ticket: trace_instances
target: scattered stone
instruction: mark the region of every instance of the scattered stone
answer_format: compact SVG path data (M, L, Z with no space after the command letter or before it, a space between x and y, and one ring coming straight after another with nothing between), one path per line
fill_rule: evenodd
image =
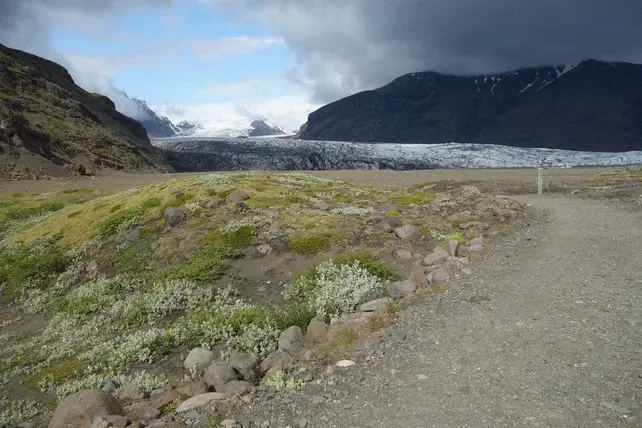
M330 204L322 200L317 200L313 202L312 207L312 208L325 211L329 209L330 208Z
M248 193L242 190L237 189L228 195L225 199L227 203L235 202L239 202L247 200L250 197Z
M237 202L234 202L231 208L231 211L237 214L243 213L249 210L250 208L247 204L241 201Z
M263 361L260 366L261 372L264 373L271 369L275 369L281 371L286 372L290 370L294 367L295 362L293 358L286 352L280 349L273 352L266 357Z
M230 396L240 396L245 394L251 389L251 384L245 381L239 380L229 382L222 387L219 392L222 392Z
M441 284L448 281L449 279L449 275L448 273L445 269L441 268L430 273L430 283L433 284Z
M213 387L217 391L227 383L234 380L238 380L236 373L232 367L228 364L223 362L215 362L210 365L205 372L203 379L208 386Z
M481 245L472 245L468 247L468 251L471 253L479 253L483 251L483 246Z
M468 247L466 246L460 245L458 248L458 256L461 258L466 258L470 255L470 251Z
M375 223L375 227L388 233L393 231L395 229L386 221L380 221L382 222Z
M442 263L447 260L450 255L449 253L440 248L436 248L433 252L425 257L421 263L425 266L431 266Z
M278 341L278 349L286 351L299 348L303 346L303 332L301 328L297 326L291 326L280 334Z
M328 339L328 325L322 321L315 318L311 320L306 330L305 339L309 342L314 344L325 343Z
M231 353L228 363L240 376L244 380L251 383L256 383L258 380L257 371L260 361L256 355L241 353Z
M63 428L72 427L89 426L97 416L117 415L124 416L124 411L119 402L111 395L99 390L84 390L68 396L59 403L48 426L50 428Z
M297 426L300 428L305 428L307 427L309 422L308 421L306 418L302 418L297 421Z
M129 403L141 400L145 397L144 393L140 387L134 384L128 384L119 392L118 397L123 404L129 404Z
M221 401L226 398L226 394L218 392L211 393L202 394L192 397L180 404L176 410L176 413L180 413L195 409L200 408L209 404L216 401Z
M211 364L214 359L214 354L212 351L202 348L193 348L188 354L188 355L184 361L184 368L188 371L193 371L200 372L205 369Z
M317 395L313 395L311 398L311 403L314 405L319 405L325 402L325 397Z
M394 228L398 228L403 226L403 222L398 218L396 217L387 217L384 221L391 225Z
M419 230L416 226L412 225L405 225L394 229L394 232L397 237L401 239L405 239L407 240L420 238L421 234Z
M339 367L344 368L352 366L356 364L354 361L350 360L342 360L338 362L337 361L336 366Z
M259 255L264 256L271 254L273 252L273 248L268 244L262 244L257 247L257 251Z
M108 394L112 394L112 395L117 391L118 387L118 385L112 380L108 380L103 386L100 390Z
M457 255L457 250L459 246L459 242L456 240L449 240L447 244L447 251L449 255L453 257Z
M182 387L176 389L178 393L187 397L191 397L202 394L208 392L208 385L201 381L198 381Z
M396 329L392 329L391 334L392 339L394 343L399 343L405 341L408 337L406 332L402 330L395 328Z
M417 377L418 380L428 380L428 376L424 374L419 374Z
M409 280L400 281L392 283L390 286L389 296L394 299L401 298L405 297L413 293L417 290L417 284L411 279L407 279Z
M427 283L425 272L425 268L421 264L416 262L413 267L409 276L409 279L414 281L418 286L418 287L425 286Z
M393 301L393 299L389 297L386 297L378 299L360 305L359 310L362 312L389 312L389 306Z
M412 259L412 253L409 251L404 249L400 249L395 252L395 254L396 256L401 259L406 260Z
M171 403L183 399L187 396L183 396L176 390L171 390L169 391L165 391L160 394L153 399L153 404L157 409L162 410Z
M134 418L139 420L143 419L145 420L149 420L157 418L161 414L161 410L147 402L137 402L127 407L127 414Z
M472 270L469 268L463 268L461 272L463 273L461 274L468 276L472 275Z
M229 419L224 419L220 424L221 427L226 428L233 428L237 426L237 422L235 420Z
M167 207L164 213L164 217L168 228L172 228L176 227L185 221L187 217L185 212L183 209L176 207Z

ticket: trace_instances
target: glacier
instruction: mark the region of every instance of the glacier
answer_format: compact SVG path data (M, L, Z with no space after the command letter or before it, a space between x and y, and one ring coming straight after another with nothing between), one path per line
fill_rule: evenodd
M424 145L420 144L398 144L312 141L289 138L228 138L206 137L179 137L173 138L152 139L152 144L168 153L181 170L205 171L212 170L308 170L331 169L391 169L398 170L421 169L482 168L564 168L588 166L621 166L642 164L642 151L621 152L615 153L571 151L566 150L525 148L485 144L463 143L451 143Z

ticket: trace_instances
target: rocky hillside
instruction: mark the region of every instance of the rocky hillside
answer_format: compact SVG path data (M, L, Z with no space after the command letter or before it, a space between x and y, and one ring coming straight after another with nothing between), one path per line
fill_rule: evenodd
M524 217L524 207L508 198L482 194L477 187L425 183L403 189L387 190L323 179L301 174L209 174L138 187L112 196L79 189L44 195L17 194L0 195L0 374L0 426L33 422L34 427L90 426L95 416L102 417L92 426L232 427L243 409L324 379L324 387L332 388L324 368L346 359L363 344L376 339L409 300L446 289L448 283L473 274L491 241L513 231L513 223ZM253 426L268 426L255 419ZM74 404L83 401L82 412Z
M456 76L430 72L413 73L401 77L381 88L356 94L325 106L309 115L308 123L301 129L300 138L311 140L424 143L431 144L451 142L497 144L512 146L610 152L642 150L642 66L628 63L615 63L587 60L573 66L538 67L491 75Z
M140 171L161 171L167 168L160 152L151 146L144 128L136 121L117 112L112 101L105 97L87 92L75 84L67 70L55 63L30 54L0 45L0 178L32 178L40 176L59 176L90 173L100 169Z

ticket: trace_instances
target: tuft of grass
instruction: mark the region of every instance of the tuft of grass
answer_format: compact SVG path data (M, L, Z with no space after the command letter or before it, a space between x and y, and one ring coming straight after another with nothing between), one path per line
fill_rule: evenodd
M145 263L153 253L150 243L142 239L139 241L128 243L118 248L115 260L120 273L134 273L140 271Z
M385 263L380 261L371 253L367 251L359 251L357 252L348 252L337 255L333 260L334 263L340 265L351 265L355 262L359 262L359 266L367 271L372 275L386 281L395 281L403 279L403 276L393 268Z
M341 329L331 340L329 343L316 349L315 353L322 357L330 357L337 358L351 353L354 351L355 345L359 338L359 332L353 328L347 327Z
M400 214L399 210L395 209L391 209L385 212L385 214L386 216L391 217L400 217L401 214Z
M109 236L115 234L121 225L140 218L145 214L145 209L140 206L138 207L128 208L119 210L105 219L98 227L98 233L102 236Z
M331 246L329 237L324 235L303 235L299 236L296 236L289 239L288 244L290 251L296 254L309 255L315 255L324 252L328 252L331 250Z
M39 390L41 383L47 381L59 384L71 379L76 375L78 371L83 365L83 363L77 360L73 359L72 360L64 361L49 367L44 368L38 373L29 377L22 382L23 386L34 391Z
M196 193L187 192L181 194L166 201L163 205L162 209L170 207L180 207L187 202L196 198Z
M433 202L436 198L436 193L432 192L419 190L413 191L407 191L399 191L394 193L391 198L395 205L402 207L406 207L412 205L427 205Z
M444 245L448 243L448 242L452 240L456 240L461 245L466 244L466 240L461 234L457 233L452 233L454 234L449 234L440 240L440 245Z

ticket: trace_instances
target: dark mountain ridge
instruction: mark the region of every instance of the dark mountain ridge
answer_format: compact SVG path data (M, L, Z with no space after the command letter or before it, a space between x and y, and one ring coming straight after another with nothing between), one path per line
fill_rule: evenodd
M378 89L362 92L331 103L310 114L299 135L301 139L314 140L414 143L434 144L448 142L498 144L511 146L618 152L642 149L642 66L628 63L587 60L575 65L535 67L491 75L456 76L427 71L407 74Z

